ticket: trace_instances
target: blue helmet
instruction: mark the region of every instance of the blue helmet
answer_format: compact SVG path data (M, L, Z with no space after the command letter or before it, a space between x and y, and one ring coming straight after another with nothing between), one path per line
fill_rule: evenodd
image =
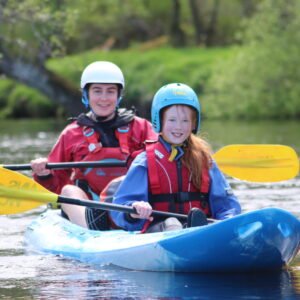
M197 118L197 123L195 130L193 130L193 133L197 133L200 127L200 114L201 110L199 101L197 96L193 89L186 85L181 83L172 83L164 86L159 89L154 96L152 104L151 113L152 124L155 132L159 133L161 130L161 113L162 109L171 105L186 105L191 107L196 110Z

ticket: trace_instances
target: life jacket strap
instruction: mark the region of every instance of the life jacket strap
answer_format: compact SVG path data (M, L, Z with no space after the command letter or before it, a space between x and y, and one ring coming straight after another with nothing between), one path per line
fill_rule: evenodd
M90 152L94 152L98 151L102 149L102 145L100 141L100 134L93 129L95 128L93 128L85 126L83 128L83 133L88 143L88 148ZM117 128L115 133L120 145L121 152L125 154L130 154L130 151L128 143L128 138L130 129L129 125L118 128Z
M151 170L151 176L148 176L151 186L152 192L155 194L161 194L161 189L160 182L158 174L158 170L156 162L156 158L155 154L154 147L155 144L146 144L146 152L147 156L148 170Z
M130 154L129 146L128 143L128 139L130 127L128 125L126 126L122 126L124 127L117 128L116 132L116 136L119 141L119 143L122 153L126 154Z
M86 138L88 142L88 148L90 152L93 152L101 150L102 146L102 145L99 141L99 137L98 135L93 128L85 126L83 128L83 133Z

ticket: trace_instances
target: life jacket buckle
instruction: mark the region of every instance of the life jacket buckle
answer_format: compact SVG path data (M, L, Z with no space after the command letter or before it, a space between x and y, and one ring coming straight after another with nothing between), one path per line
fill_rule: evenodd
M88 148L90 152L92 152L97 148L95 144L93 143L92 143L88 145Z
M90 143L88 146L88 148L90 152L93 152L97 149L101 150L100 149L102 148L102 144L100 143Z

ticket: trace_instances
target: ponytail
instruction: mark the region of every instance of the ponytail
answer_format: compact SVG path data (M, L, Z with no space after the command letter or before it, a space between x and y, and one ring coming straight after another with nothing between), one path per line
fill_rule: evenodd
M203 168L209 169L212 163L211 150L209 144L203 139L192 134L191 134L187 141L186 150L185 148L185 153L182 160L184 165L186 166L192 175L192 180L193 184L197 187L201 187L202 177L202 172Z

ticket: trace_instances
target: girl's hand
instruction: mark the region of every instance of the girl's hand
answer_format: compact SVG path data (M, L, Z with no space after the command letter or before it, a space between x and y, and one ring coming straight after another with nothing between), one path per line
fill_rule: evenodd
M46 164L48 163L48 159L46 158L39 158L31 161L31 166L33 173L37 175L38 176L46 176L50 174L51 172L50 170L46 168Z
M132 206L136 210L137 214L129 214L132 216L130 217L142 219L147 219L151 221L153 220L153 217L151 217L152 212L152 208L150 204L148 202L142 201L137 201L133 203Z

